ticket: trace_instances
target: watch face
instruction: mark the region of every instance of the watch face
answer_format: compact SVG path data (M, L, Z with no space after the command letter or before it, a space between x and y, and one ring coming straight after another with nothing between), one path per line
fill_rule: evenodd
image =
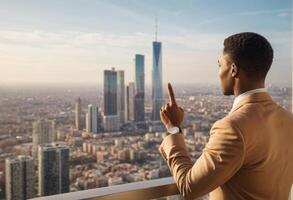
M168 128L168 132L172 134L178 133L179 132L179 128L177 127L173 127L169 129Z

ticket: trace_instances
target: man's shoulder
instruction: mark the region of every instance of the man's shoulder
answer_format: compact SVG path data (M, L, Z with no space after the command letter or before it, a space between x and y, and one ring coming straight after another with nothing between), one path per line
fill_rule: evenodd
M225 123L230 123L241 126L246 124L247 125L252 125L254 121L255 122L256 122L263 117L266 113L276 109L276 104L273 102L267 102L271 105L267 106L267 105L264 106L262 102L250 102L243 105L238 109L230 113L220 120L224 122Z
M230 130L230 132L239 132L237 133L241 132L240 127L239 129L238 123L235 119L230 116L227 116L219 120L214 123L211 129L211 133L216 130L218 131L220 130L224 130L222 131L226 132Z
M266 121L266 118L270 118L270 120L276 120L288 118L292 118L293 115L278 104L276 102L272 101L265 101L263 102L252 102L245 104L238 109L224 117L224 118L220 120L229 121L230 121L235 124L239 124L239 126L246 125L251 125L255 124L256 125L263 121Z
M250 133L256 130L261 131L261 129L266 129L263 127L267 127L267 123L269 122L271 123L276 122L275 124L281 120L283 124L289 127L293 127L293 115L280 106L271 100L270 102L256 103L248 103L214 123L213 127L229 128L230 127L239 132L243 134Z
M242 108L237 110L232 113L228 114L224 117L220 119L215 122L215 125L237 125L241 120L242 122L243 118L249 118L249 113Z
M231 130L239 132L239 133L242 132L242 128L241 127L246 124L250 124L251 125L252 116L254 111L246 107L248 106L246 104L239 109L230 114L227 115L221 119L218 120L213 124L212 129L218 129L216 128L225 129L231 129Z

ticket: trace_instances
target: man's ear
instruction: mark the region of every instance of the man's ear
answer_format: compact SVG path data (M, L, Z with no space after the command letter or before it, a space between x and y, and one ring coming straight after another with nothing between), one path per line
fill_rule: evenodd
M231 74L233 78L240 76L239 75L239 68L234 64L236 63L232 63L231 68Z

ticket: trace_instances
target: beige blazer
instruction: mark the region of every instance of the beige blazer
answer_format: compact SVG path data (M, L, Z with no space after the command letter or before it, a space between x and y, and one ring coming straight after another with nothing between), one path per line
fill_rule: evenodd
M265 92L259 92L245 97L232 109L230 114L215 123L210 130L210 138L204 149L202 154L195 163L192 163L186 147L183 134L180 133L166 136L160 146L159 150L166 161L174 178L180 192L186 199L194 199L209 193L210 200L248 200L252 199L261 200L288 200L289 193L293 179L293 118L292 114L288 112L273 101L269 94Z

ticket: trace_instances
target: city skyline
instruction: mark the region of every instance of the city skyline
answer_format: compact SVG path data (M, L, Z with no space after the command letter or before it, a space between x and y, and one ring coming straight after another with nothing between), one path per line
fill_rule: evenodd
M163 83L170 81L177 83L219 83L218 77L217 60L224 38L236 32L247 31L255 31L267 37L275 51L275 58L267 79L269 83L283 83L290 84L292 75L291 70L291 1L276 2L272 1L249 1L241 3L228 1L230 6L209 4L198 1L176 2L168 3L164 1L156 2L132 1L128 0L122 4L117 1L91 1L84 3L80 1L72 2L43 2L31 1L25 5L18 4L17 1L1 2L0 15L4 20L0 22L0 52L0 68L1 72L0 79L2 85L19 82L34 83L44 82L49 83L96 83L101 84L104 69L114 67L125 72L125 82L134 82L135 73L132 59L135 54L145 54L145 81L148 86L151 82L152 54L151 44L155 36L155 16L158 16L158 40L164 44L163 71L164 76ZM111 13L111 17L105 17L107 13ZM177 72L180 65L180 73ZM184 78L178 78L178 74Z

